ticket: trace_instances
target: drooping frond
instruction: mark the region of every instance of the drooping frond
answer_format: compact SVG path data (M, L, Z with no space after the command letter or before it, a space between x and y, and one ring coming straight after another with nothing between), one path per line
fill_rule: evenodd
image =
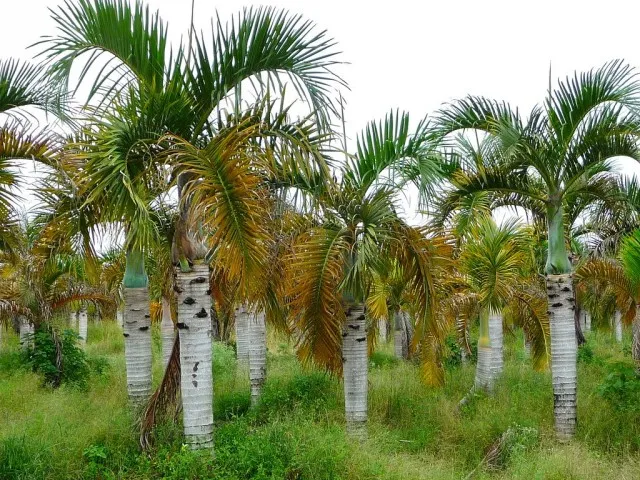
M313 228L299 236L294 245L291 256L287 260L287 296L289 300L290 313L293 324L292 332L298 339L298 354L304 362L314 361L333 371L341 371L342 365L339 354L341 347L341 331L345 318L344 308L339 287L344 278L345 260L349 255L348 231L335 225L324 225L320 227Z
M542 287L532 282L522 284L514 292L513 296L507 304L504 311L505 318L524 329L526 341L531 345L531 353L534 369L541 371L547 368L550 356L550 333L549 320L547 312L547 299Z
M215 262L226 266L229 276L233 278L246 290L249 278L259 278L263 276L267 257L269 237L266 227L269 213L269 198L263 178L259 173L266 171L264 154L252 141L254 133L252 128L236 127L216 137L202 150L183 140L175 138L171 139L175 145L171 156L177 160L178 173L187 172L191 179L184 187L182 200L191 204L191 220L196 231L206 232L211 250L209 256Z

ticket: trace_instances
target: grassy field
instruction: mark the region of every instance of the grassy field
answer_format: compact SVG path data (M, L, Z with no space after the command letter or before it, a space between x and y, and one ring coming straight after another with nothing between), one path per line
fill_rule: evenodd
M603 398L600 387L616 362L629 361L628 344L614 344L609 333L593 334L579 358L579 428L576 440L564 445L553 440L551 374L533 372L522 351L520 339L507 337L505 374L493 397L478 396L461 412L456 407L473 382L474 365L448 365L446 385L442 390L421 385L416 365L395 361L386 345L371 357L369 399L370 417L368 441L360 444L343 435L342 386L337 379L300 367L287 343L270 338L268 379L261 405L249 410L249 388L245 373L237 370L233 349L216 343L214 357L216 437L215 458L208 453L191 452L180 445L180 423L162 424L156 433L154 450L146 454L139 452L134 418L127 408L122 335L116 324L104 323L90 327L87 352L93 369L88 390L64 386L55 391L42 386L42 380L22 365L15 336L3 334L0 356L0 479L150 478L309 479L567 479L640 479L640 404L622 407ZM497 460L482 462L492 445L509 430ZM155 381L161 377L159 344L155 341Z

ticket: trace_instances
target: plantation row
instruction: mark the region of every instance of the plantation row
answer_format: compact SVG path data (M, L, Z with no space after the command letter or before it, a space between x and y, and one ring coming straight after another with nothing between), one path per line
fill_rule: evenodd
M446 353L455 345L463 362L476 357L475 379L452 409L465 410L481 392L492 395L504 372L504 338L518 331L533 369L551 372L555 435L563 441L574 437L578 420L578 348L589 329L613 329L619 342L630 325L632 346L626 357L640 367L640 184L614 171L612 157L640 160L640 78L634 68L619 60L560 81L526 117L506 103L469 95L414 123L406 112L393 111L358 134L354 151L343 151L340 92L348 83L336 73L340 62L336 42L308 20L271 8L246 9L228 22L215 21L208 35L189 35L188 45L168 45L165 22L140 2L132 6L122 0L79 0L51 10L56 29L36 45L36 66L9 60L0 63L0 111L6 120L0 130L0 320L18 331L29 363L53 387L81 381L91 368L61 318L68 319L83 345L88 338L88 318L118 320L123 334L127 393L131 409L140 420L141 448L149 448L160 420L181 411L184 442L194 449L214 448L214 340L235 344L238 361L247 365L252 407L259 410L267 373L267 332L290 338L300 363L316 365L342 378L346 432L364 442L368 435L370 354L392 334L395 357L416 360L423 383L442 387L446 382ZM424 223L417 227L406 221L401 200L409 189L416 190ZM152 328L158 323L162 342L162 370L154 391ZM21 189L32 187L38 204L26 219L18 214ZM45 173L34 181L20 172L21 159L42 163ZM33 128L34 108L47 112L48 124ZM621 375L635 385L637 374L632 368ZM293 103L308 110L294 116ZM113 246L106 252L97 247L102 241ZM511 214L521 220L494 220ZM87 99L75 93L88 87Z

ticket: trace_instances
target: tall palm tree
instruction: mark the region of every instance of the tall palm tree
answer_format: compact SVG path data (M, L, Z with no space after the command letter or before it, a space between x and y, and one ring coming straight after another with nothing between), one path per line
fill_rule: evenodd
M367 417L367 325L364 305L371 287L373 273L379 270L383 259L389 258L403 267L407 281L406 289L414 299L421 345L425 347L432 339L441 337L443 329L434 312L438 293L435 279L450 253L449 244L442 238L431 238L426 230L409 226L398 215L397 194L412 179L421 184L438 171L428 141L424 121L411 133L408 114L392 113L380 122L372 122L358 138L357 153L341 166L341 181L329 184L319 194L320 212L312 225L298 236L287 259L286 288L294 329L299 335L298 353L303 361L314 361L343 374L347 431L358 434L364 431Z
M543 107L535 107L526 119L507 104L479 97L469 97L455 102L440 112L437 119L436 133L445 144L451 133L472 130L480 131L489 136L492 148L480 170L471 172L460 169L454 173L455 183L449 194L449 202L452 207L464 196L481 191L490 191L497 197L507 198L511 203L534 207L536 211L543 212L548 234L546 270L551 331L551 359L554 390L554 415L557 435L561 438L571 438L575 432L577 389L576 364L577 350L573 311L574 297L571 277L572 267L567 250L565 214L571 199L588 201L606 197L610 192L610 158L619 155L639 158L636 138L639 123L632 111L637 105L640 87L633 69L618 60L596 69L559 82L556 89L550 88Z
M227 26L220 20L213 22L209 40L204 35L193 38L193 49L180 48L172 57L168 48L165 24L139 2L133 7L121 0L80 1L76 3L66 1L64 7L54 11L53 16L59 28L58 36L45 40L46 50L43 54L51 63L50 74L63 86L67 85L71 67L82 54L90 52L79 82L85 80L97 58L106 56L110 66L101 70L91 85L90 97L100 116L103 110L113 109L112 100L117 100L122 106L121 134L111 146L122 147L121 152L129 152L132 145L141 146L135 154L156 163L162 151L166 152L170 145L157 142L158 138L168 132L188 142L196 149L206 150L219 134L218 119L223 118L225 105L230 105L234 114L243 109L243 82L258 95L287 81L309 103L320 124L327 127L329 111L333 109L332 88L342 83L332 71L335 60L334 42L323 32L317 32L313 23L271 8L246 9ZM211 345L204 327L189 330L200 337L187 342L180 351L183 363L182 401L198 397L201 406L184 404L186 441L195 447L212 446L212 418L210 381L187 381L197 363L202 378L210 374ZM192 199L184 193L197 179L191 171L174 172L181 201L181 213L176 232L177 288L185 293L188 285L200 285L200 279L208 278L207 265L202 262L206 249L199 246L200 229L188 216ZM145 287L146 281L141 262L142 255L132 250L128 257L132 266L124 282L130 287ZM210 297L205 288L193 291L179 302L189 299L209 316ZM194 322L192 308L179 310L179 326ZM201 407L203 414L194 417L192 413ZM188 337L186 329L182 330L184 340Z

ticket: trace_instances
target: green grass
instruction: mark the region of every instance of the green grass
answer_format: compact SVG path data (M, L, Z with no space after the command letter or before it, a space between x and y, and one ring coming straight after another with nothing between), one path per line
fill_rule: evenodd
M420 383L417 366L392 359L390 346L384 346L370 358L369 439L361 444L344 436L342 385L338 380L321 372L302 368L292 354L290 344L270 336L269 375L260 406L250 410L247 373L237 367L233 349L216 343L214 355L216 440L215 457L206 452L191 452L182 446L180 423L166 423L157 428L155 449L147 456L138 450L134 418L127 407L122 333L111 321L90 326L87 354L94 367L88 392L64 386L56 391L42 387L42 380L22 366L15 336L5 334L0 349L0 479L222 478L229 479L461 479L478 467L490 446L510 427L528 433L524 441L517 437L508 457L494 468L479 466L474 479L593 479L597 478L640 479L640 408L625 411L611 405L597 392L614 362L629 362L628 348L612 342L610 333L593 334L579 364L579 427L575 441L559 445L553 438L552 396L549 372L533 372L519 347L522 340L507 337L506 369L493 397L479 395L461 411L456 407L473 382L474 365L464 365L447 369L445 388L429 388ZM154 381L159 382L161 373L159 341L154 341Z

